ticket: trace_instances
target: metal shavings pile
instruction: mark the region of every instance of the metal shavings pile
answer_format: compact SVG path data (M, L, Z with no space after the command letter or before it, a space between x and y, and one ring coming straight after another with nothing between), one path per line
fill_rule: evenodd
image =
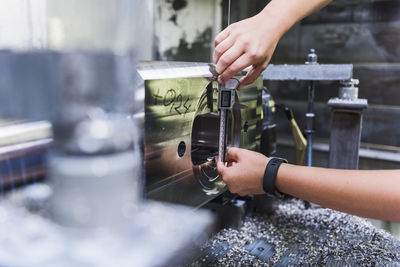
M364 219L320 207L305 209L302 201L294 199L285 201L277 201L273 214L255 214L248 216L244 219L243 226L238 229L223 229L212 238L202 249L202 256L195 261L191 266L400 266L400 241L394 238L388 233L375 227Z

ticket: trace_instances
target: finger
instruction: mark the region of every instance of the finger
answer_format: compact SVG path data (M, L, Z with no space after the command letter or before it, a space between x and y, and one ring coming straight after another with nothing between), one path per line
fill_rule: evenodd
M226 69L228 67L240 57L244 52L243 48L237 45L234 45L222 55L216 63L216 69L217 73L222 74ZM219 82L223 83L222 81Z
M253 83L265 68L264 68L262 64L256 64L258 65L254 65L253 67L245 76L240 79L240 88L246 85Z
M231 194L236 194L236 190L231 186L227 185L229 192L233 193Z
M233 161L229 161L227 166L229 167L233 167L238 163L234 161Z
M230 27L228 27L226 28L217 35L214 40L214 44L215 48L217 46L230 35Z
M223 178L224 174L228 168L229 167L226 167L224 162L218 162L217 165L217 170L219 174L220 174Z
M221 82L225 82L227 81L235 75L252 64L252 62L250 58L245 54L242 54L240 57L229 66L226 68L224 72L219 75L220 80Z
M239 160L240 156L240 149L235 147L232 147L228 149L226 157L227 160L237 162Z
M238 195L242 197L243 197L248 195L248 193L243 191L241 192L237 192Z
M217 45L214 51L213 58L214 62L217 63L222 55L234 45L234 39L229 37L225 39Z

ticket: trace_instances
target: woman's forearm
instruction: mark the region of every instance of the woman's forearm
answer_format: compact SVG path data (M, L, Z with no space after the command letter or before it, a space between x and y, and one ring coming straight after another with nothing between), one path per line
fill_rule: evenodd
M258 14L266 18L274 18L279 25L279 34L281 37L296 23L305 17L318 10L325 6L331 2L331 0L273 0Z
M361 171L359 170L339 170L298 166L287 164L282 164L279 170L276 182L277 190L320 205L326 207L364 217L376 218L384 220L400 221L400 170Z

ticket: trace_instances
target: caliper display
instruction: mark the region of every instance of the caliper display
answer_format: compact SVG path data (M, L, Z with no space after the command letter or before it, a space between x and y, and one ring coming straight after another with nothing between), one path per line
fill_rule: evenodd
M222 91L221 94L221 107L224 108L231 108L231 93L232 95L231 91L227 90L229 91Z

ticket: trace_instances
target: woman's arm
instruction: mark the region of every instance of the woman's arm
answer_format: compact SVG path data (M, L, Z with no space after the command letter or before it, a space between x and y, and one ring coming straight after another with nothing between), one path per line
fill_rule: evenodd
M241 78L241 85L252 83L257 77L267 66L279 40L294 24L306 16L328 4L332 0L272 0L259 14L231 25L221 32L215 39L215 45L214 60L216 64L216 71L220 74L218 82L223 83L239 72L252 65L252 68L245 77Z
M288 164L282 164L279 169L275 185L279 191L326 207L359 216L400 222L400 170L341 170L299 166ZM262 184L265 168L269 160L268 158L259 153L237 148L230 148L227 154L228 166L218 162L218 170L231 192L242 195L263 193Z
M276 188L280 191L317 204L326 207L360 216L385 220L400 221L400 170L341 170L298 166L287 164L282 164L278 172L276 183Z

